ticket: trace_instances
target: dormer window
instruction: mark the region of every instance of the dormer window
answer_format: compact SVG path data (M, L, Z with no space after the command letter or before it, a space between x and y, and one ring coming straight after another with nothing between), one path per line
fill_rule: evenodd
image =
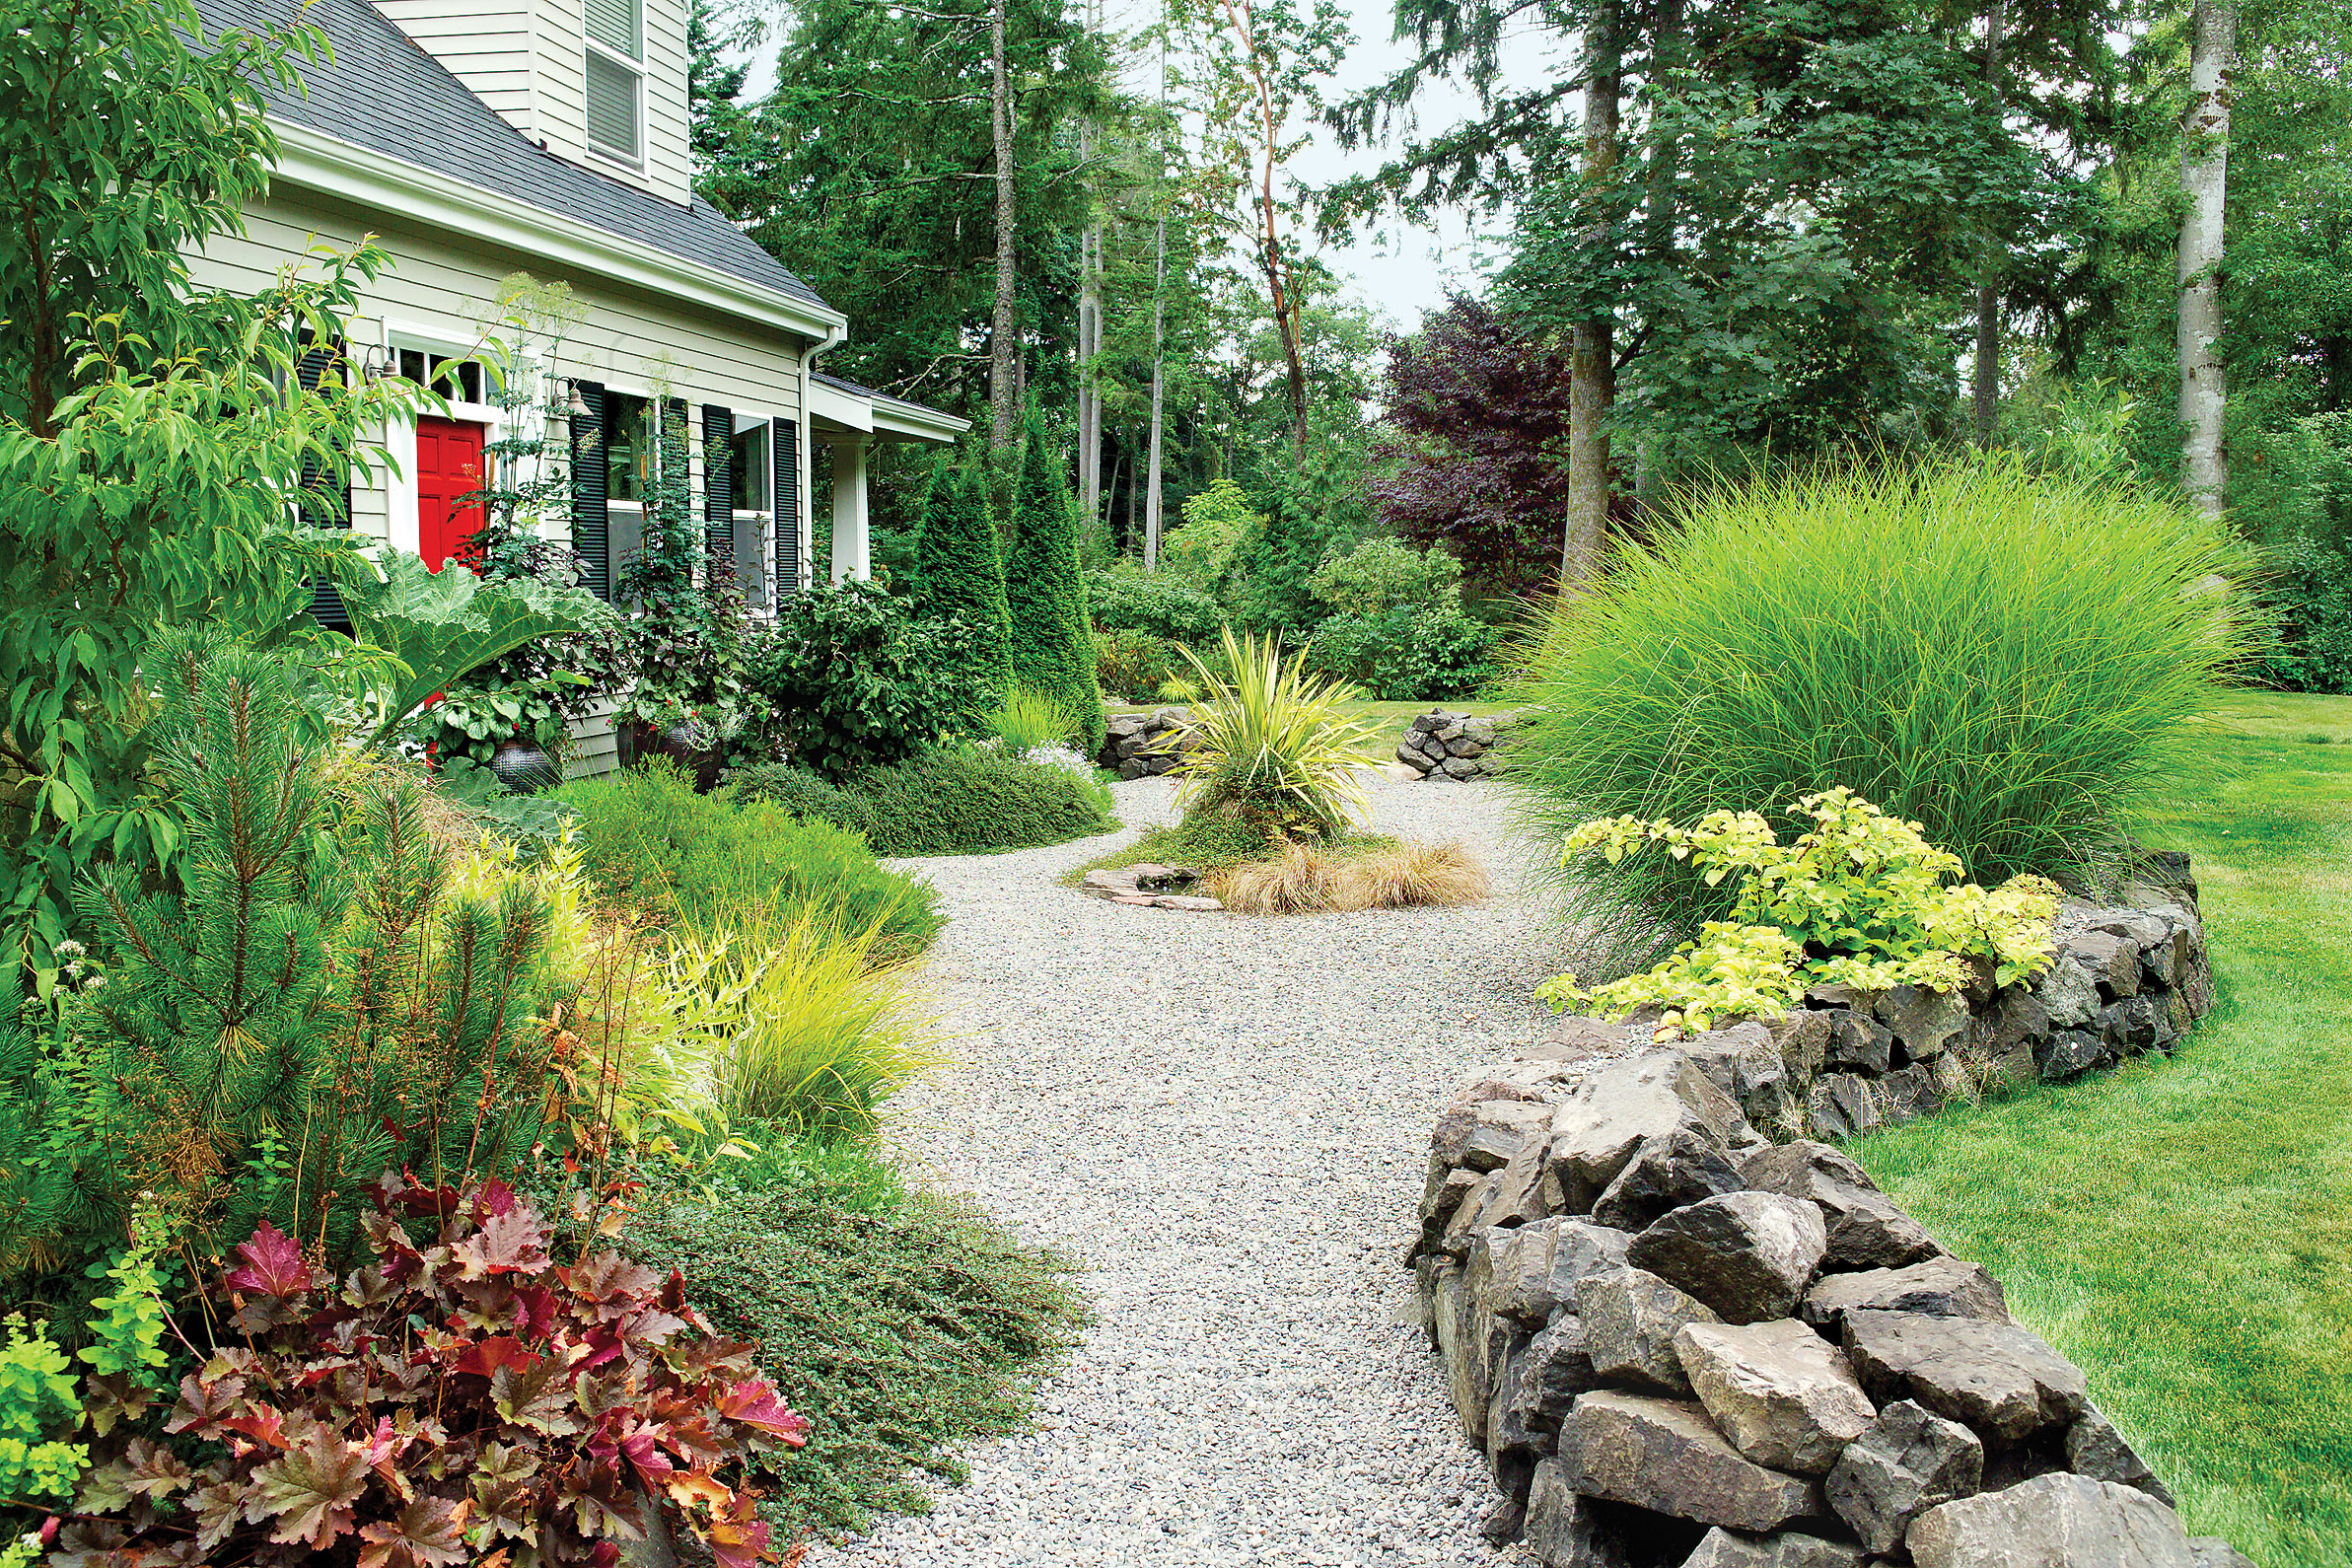
M586 0L586 130L591 147L602 154L631 165L643 163L644 45L642 0Z

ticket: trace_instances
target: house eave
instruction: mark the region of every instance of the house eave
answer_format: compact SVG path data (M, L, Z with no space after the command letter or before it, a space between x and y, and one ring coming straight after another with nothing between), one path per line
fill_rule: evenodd
M489 239L563 267L658 295L682 299L750 322L815 339L837 340L846 334L847 317L827 307L786 296L561 216L295 123L275 123L280 155L271 181L323 194L453 235Z
M934 443L953 444L971 429L971 420L918 405L878 397L872 404L872 429L877 440L914 440Z

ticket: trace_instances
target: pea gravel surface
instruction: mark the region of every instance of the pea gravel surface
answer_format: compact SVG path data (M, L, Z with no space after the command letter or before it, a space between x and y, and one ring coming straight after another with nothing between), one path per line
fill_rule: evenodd
M953 1026L958 1065L900 1097L891 1131L899 1157L942 1188L967 1190L1003 1222L1082 1261L1099 1321L1043 1391L1034 1429L968 1450L969 1484L940 1489L931 1515L889 1520L868 1536L815 1548L811 1568L999 1568L1477 1565L1517 1561L1477 1535L1496 1495L1461 1432L1413 1312L1411 1277L1401 1265L1421 1189L1430 1124L1457 1084L1545 1027L1531 990L1563 957L1515 891L1518 865L1495 785L1369 778L1377 831L1465 842L1494 873L1497 895L1476 907L1263 918L1113 905L1057 885L1057 878L1125 841L1109 836L1014 854L900 862L932 877L952 917L930 966ZM1115 785L1126 834L1175 815L1168 780Z

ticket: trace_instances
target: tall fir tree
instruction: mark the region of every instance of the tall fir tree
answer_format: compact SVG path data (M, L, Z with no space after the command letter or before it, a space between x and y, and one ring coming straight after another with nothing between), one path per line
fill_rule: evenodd
M1006 688L1013 679L1009 649L1010 616L1005 569L981 481L966 463L941 461L930 477L916 543L915 598L925 617L958 619L974 628L980 668L991 687Z
M1012 669L1015 680L1056 701L1079 724L1089 755L1100 749L1105 732L1101 693L1097 678L1090 618L1079 562L1074 513L1065 479L1050 450L1041 418L1033 405L1025 421L1021 467L1014 500L1015 537L1006 568Z

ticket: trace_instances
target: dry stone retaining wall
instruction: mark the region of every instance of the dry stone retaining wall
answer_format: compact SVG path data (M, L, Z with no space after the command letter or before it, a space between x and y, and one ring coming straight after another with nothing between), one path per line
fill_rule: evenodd
M1115 714L1105 719L1105 740L1097 759L1099 765L1128 779L1165 775L1175 768L1184 752L1194 746L1195 720L1189 708L1162 707L1145 714Z
M2251 1568L2226 1541L2185 1535L2164 1486L2090 1400L2083 1372L2010 1316L2000 1284L1980 1265L1955 1258L1823 1136L1842 1136L2002 1081L2067 1076L2172 1043L2210 1004L2212 991L2193 887L2178 857L2159 857L2115 904L2067 906L2056 970L2030 986L1882 997L1823 994L1774 1026L1742 1025L1664 1048L1626 1050L1640 1032L1579 1019L1464 1090L1438 1120L1411 1264L1464 1432L1487 1456L1505 1499L1489 1533L1524 1538L1541 1568Z
M1425 778L1448 778L1460 781L1488 776L1498 770L1498 748L1506 744L1511 731L1523 722L1517 714L1474 716L1464 713L1434 710L1414 717L1394 753L1394 759L1413 768Z

